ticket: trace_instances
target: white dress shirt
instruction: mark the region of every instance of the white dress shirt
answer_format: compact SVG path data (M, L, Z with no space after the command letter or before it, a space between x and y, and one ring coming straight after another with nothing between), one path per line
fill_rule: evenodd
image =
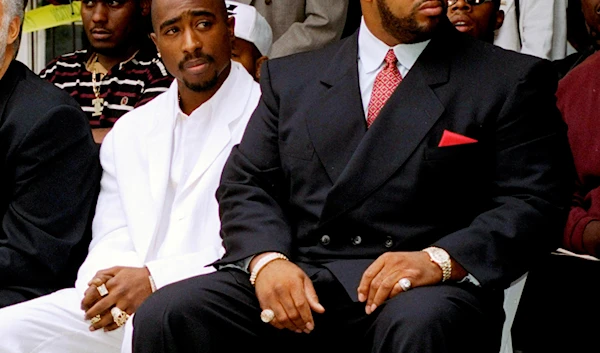
M384 60L389 49L393 49L398 61L398 70L404 79L423 51L430 41L430 40L412 44L399 44L391 48L386 44L372 34L362 18L358 38L358 70L359 84L362 100L365 118L367 117L368 107L376 77L380 70L382 70L385 64Z

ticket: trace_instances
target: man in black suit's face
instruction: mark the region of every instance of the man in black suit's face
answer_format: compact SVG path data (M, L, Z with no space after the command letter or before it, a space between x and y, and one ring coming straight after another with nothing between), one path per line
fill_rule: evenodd
M432 33L435 29L440 21L446 13L446 0L363 0L363 14L367 23L373 32L380 38L384 37L389 39L383 40L389 45L395 45L399 43L414 43L423 41L429 39Z

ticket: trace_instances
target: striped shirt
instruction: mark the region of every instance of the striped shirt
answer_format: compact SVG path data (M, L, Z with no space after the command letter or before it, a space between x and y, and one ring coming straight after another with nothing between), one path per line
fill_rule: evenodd
M169 74L161 61L157 56L156 51L141 50L128 60L116 65L104 75L98 75L99 87L99 97L103 99L103 108L100 116L93 116L94 106L92 102L95 98L92 80L92 74L86 66L93 54L84 49L73 53L62 55L54 60L40 73L40 77L66 91L77 100L88 117L92 128L112 127L118 118L137 107L146 103L161 93L167 91L173 79Z

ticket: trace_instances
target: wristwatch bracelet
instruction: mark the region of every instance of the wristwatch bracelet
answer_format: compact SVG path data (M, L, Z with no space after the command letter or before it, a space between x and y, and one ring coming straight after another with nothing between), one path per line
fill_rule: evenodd
M452 271L452 265L450 257L448 253L444 249L436 247L429 247L422 250L428 253L431 261L435 263L441 268L442 272L442 283L450 279Z

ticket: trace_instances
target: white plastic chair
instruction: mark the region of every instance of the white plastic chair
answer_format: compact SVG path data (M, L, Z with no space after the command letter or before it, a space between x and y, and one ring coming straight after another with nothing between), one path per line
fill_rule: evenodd
M523 289L527 275L527 273L520 278L512 283L510 287L505 290L505 297L503 306L506 314L506 317L503 328L500 353L513 353L511 330Z

